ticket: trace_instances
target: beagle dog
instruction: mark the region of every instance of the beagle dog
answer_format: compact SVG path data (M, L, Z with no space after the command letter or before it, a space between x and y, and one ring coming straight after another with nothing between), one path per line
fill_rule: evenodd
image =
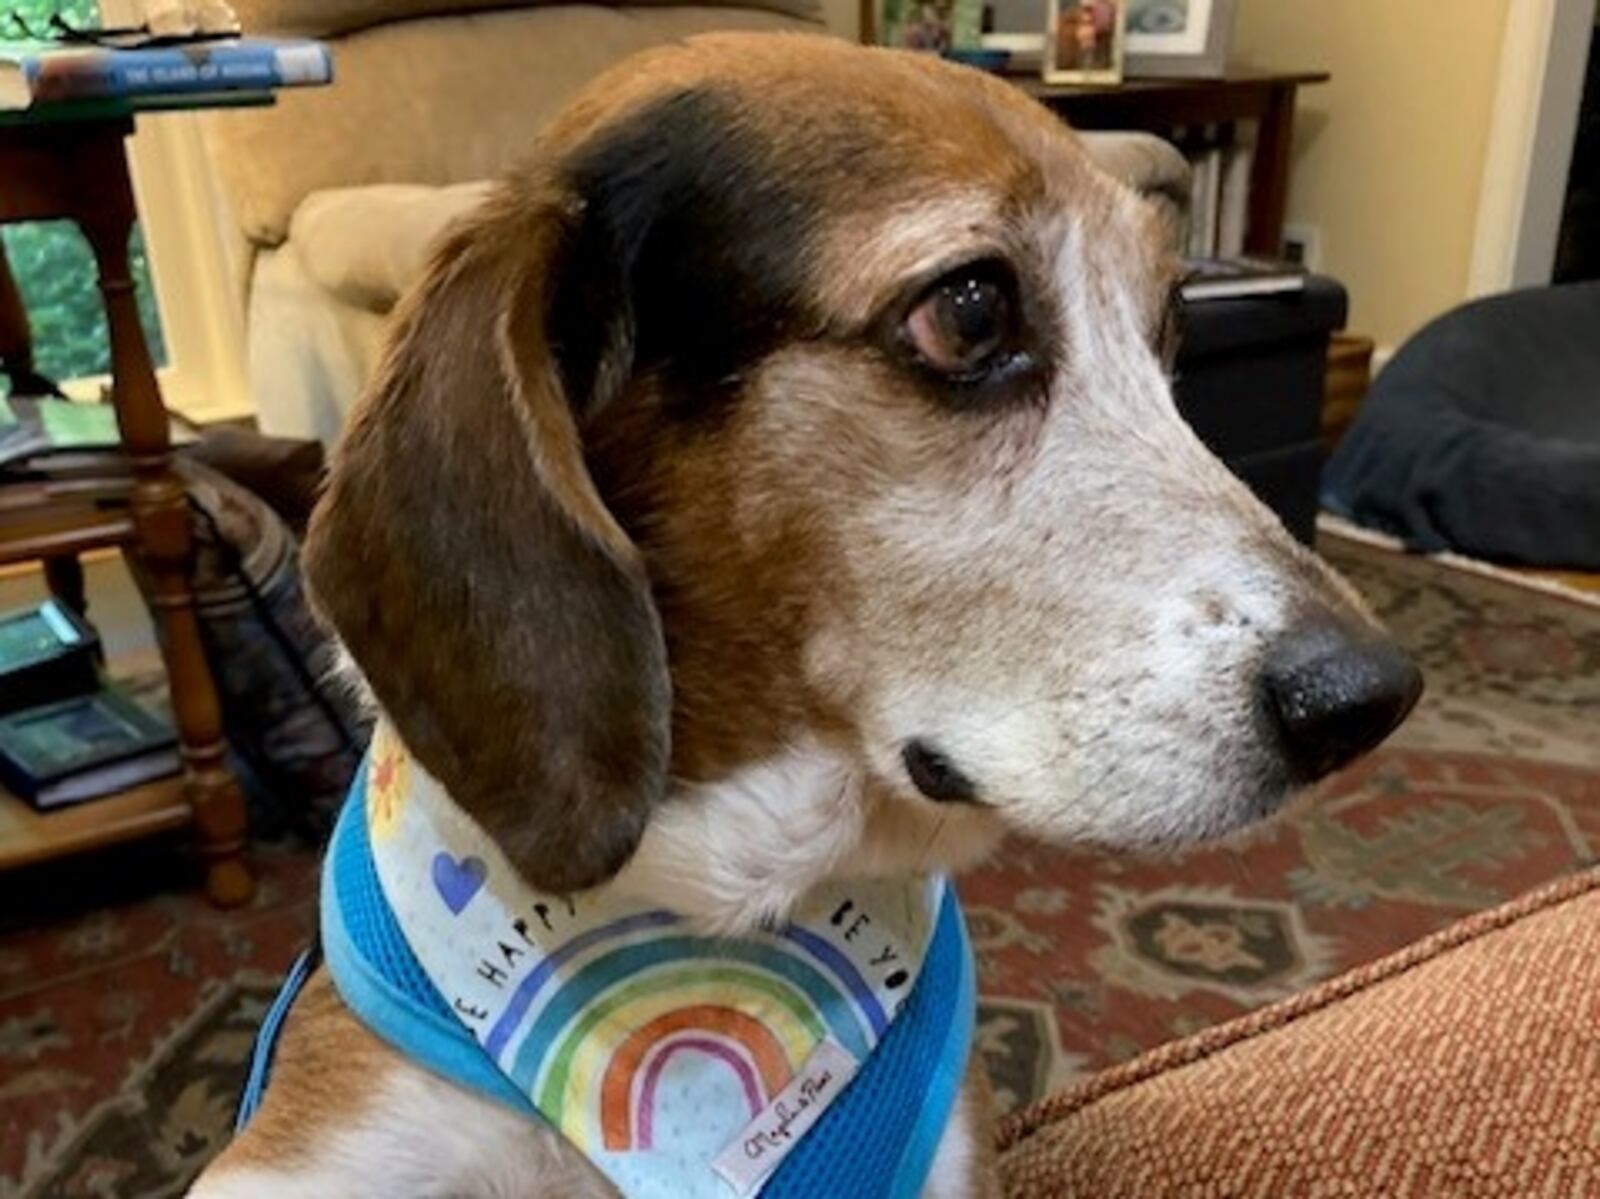
M446 239L395 320L386 356L339 449L304 552L308 581L396 742L527 886L552 896L602 893L670 912L707 937L737 939L776 927L838 880L906 880L969 867L1014 833L1058 843L1149 849L1184 845L1246 826L1385 737L1415 702L1421 681L1346 583L1305 549L1202 446L1174 409L1167 369L1179 271L1154 208L1092 165L1072 131L1005 83L933 58L796 35L703 36L637 56L596 80L547 128L531 160ZM624 1189L555 1129L427 1070L368 1029L326 974L315 974L290 1011L263 1106L191 1191L197 1198L610 1195ZM980 1070L969 1062L920 1191L937 1197L997 1194Z

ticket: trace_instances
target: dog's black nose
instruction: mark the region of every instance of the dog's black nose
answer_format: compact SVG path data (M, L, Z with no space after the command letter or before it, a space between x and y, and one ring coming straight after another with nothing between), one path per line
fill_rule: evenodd
M1422 693L1423 677L1409 658L1390 641L1374 634L1348 632L1320 621L1291 630L1269 650L1261 680L1266 706L1277 726L1295 775L1305 782L1318 779L1374 747L1405 718Z

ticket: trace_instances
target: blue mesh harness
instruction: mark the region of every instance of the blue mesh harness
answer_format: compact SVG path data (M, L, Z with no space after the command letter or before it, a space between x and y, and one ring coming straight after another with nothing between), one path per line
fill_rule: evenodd
M974 964L959 906L951 889L942 905L915 987L889 1029L846 1087L757 1189L768 1199L851 1195L860 1199L914 1197L922 1192L966 1069L975 1015ZM376 1033L423 1066L535 1120L542 1119L524 1091L511 1082L440 995L412 951L382 891L361 806L366 770L364 765L338 823L324 863L320 946L341 999ZM279 1026L311 967L308 961L298 962L262 1028L238 1120L241 1129L260 1103Z

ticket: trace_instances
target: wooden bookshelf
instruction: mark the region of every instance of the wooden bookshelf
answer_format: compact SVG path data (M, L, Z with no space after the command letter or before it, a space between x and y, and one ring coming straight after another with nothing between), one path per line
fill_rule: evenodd
M42 813L8 792L0 788L0 871L26 866L151 835L184 828L192 820L192 810L185 797L182 775L154 781L104 798L89 801L49 813Z
M1280 255L1288 193L1297 91L1302 87L1324 83L1331 77L1324 71L1269 72L1235 68L1219 79L1128 79L1119 84L1071 86L1045 83L1033 75L1007 77L1015 86L1054 111L1075 128L1090 130L1142 130L1169 137L1175 128L1214 125L1230 127L1240 121L1255 123L1257 130L1249 180L1245 252L1273 258Z

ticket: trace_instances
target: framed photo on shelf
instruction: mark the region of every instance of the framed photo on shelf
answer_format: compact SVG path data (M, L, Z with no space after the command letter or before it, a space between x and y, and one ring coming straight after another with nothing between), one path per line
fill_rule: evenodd
M1125 71L1131 77L1178 78L1222 77L1225 73L1232 46L1236 0L1122 0L1127 10L1127 26Z
M865 39L883 45L907 49L942 52L954 49L977 49L980 43L984 0L871 0L871 6L863 5L864 15L871 20L870 28L864 24Z
M1124 0L1048 0L1046 33L1041 74L1045 82L1063 84L1103 84L1119 82L1122 76L1124 32Z

